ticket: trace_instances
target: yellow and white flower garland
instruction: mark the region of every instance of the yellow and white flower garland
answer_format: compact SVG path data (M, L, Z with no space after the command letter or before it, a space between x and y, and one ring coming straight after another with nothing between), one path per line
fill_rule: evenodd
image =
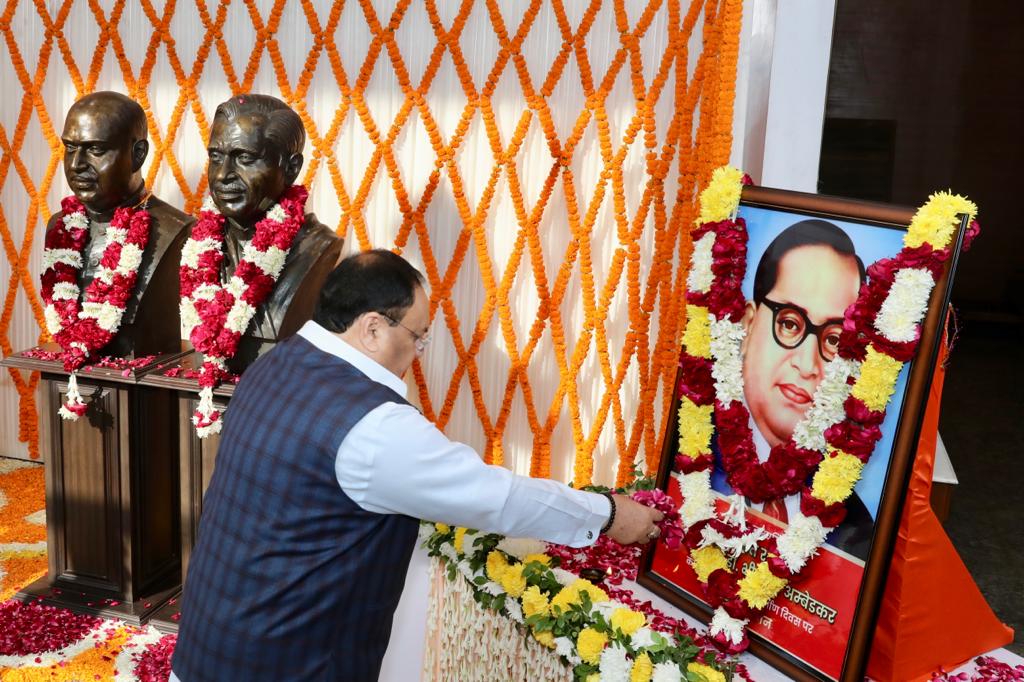
M827 367L824 379L815 392L812 406L793 432L798 447L821 452L823 457L809 488L810 496L818 502L820 512L832 510L848 498L861 475L865 459L828 444L824 432L848 418L847 402L851 398L873 418L884 413L904 362L912 357L930 295L963 214L969 216L973 228L976 205L961 196L938 192L916 213L907 232L902 253L886 265L895 272L887 291L862 292L885 295L880 307L872 312L869 300L862 302L862 316L873 317L873 332L882 337L863 342L862 361L855 356L835 358ZM769 561L760 561L736 584L738 597L752 610L762 609L786 586L788 575L798 574L817 551L836 523L828 523L828 514L794 514L785 532L775 539L775 554L786 566L773 571ZM679 406L679 451L686 456L690 471L675 472L683 499L680 516L686 530L715 516L709 468L699 468L711 458L710 442L714 431L713 404L699 405L684 394ZM728 318L716 319L707 306L687 305L687 323L683 336L684 352L695 358L711 359L716 399L725 406L742 398L742 367L739 349L744 335L742 327ZM691 562L700 581L706 585L714 571L728 571L728 557L734 558L765 538L763 531L747 529L741 515L733 517L738 533L727 537L705 525L701 532L701 543L691 552ZM735 220L742 188L742 174L734 168L717 168L707 189L701 195L700 224ZM716 232L710 229L695 242L688 283L689 295L708 294L715 282L712 261ZM710 628L712 635L735 649L745 647L747 618L731 616L723 605L716 605Z

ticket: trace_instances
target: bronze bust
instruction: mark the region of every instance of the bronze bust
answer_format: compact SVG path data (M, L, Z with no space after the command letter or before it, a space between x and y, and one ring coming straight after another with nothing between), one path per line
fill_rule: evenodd
M208 178L211 196L219 211L226 219L222 279L226 282L240 261L244 244L253 238L255 225L295 181L302 166L305 132L300 116L282 101L270 96L249 94L231 98L217 107L208 144ZM320 223L312 213L307 213L304 224L296 236L274 289L256 311L228 367L238 373L276 342L293 334L312 317L314 305L325 278L339 260L342 242L332 230Z
M86 95L74 103L67 114L62 134L65 176L74 194L83 204L89 217L90 231L84 250L79 285L82 292L95 277L107 239L106 231L117 207L145 206L151 217L150 235L139 269L134 290L126 306L117 335L101 352L108 355L141 355L171 351L176 348L179 331L177 296L177 275L181 249L187 235L190 217L147 192L141 171L149 150L145 112L137 103L120 93L105 91ZM47 224L47 233L54 228L64 215L58 211Z

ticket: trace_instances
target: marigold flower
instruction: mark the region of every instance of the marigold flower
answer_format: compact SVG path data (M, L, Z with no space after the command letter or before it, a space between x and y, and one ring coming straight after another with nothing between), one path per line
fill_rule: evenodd
M520 597L526 588L526 581L523 575L523 564L516 563L507 567L500 576L500 583L507 593L516 598Z
M610 622L613 628L618 628L624 635L631 635L644 625L646 621L645 614L625 608L618 608L613 611L610 617Z
M550 610L548 597L536 586L530 586L524 590L521 597L523 612L526 618L538 614L543 615L547 615Z
M607 635L591 628L584 628L580 633L577 640L577 650L582 660L588 663L597 664L600 659L601 653L607 644L608 640Z
M739 590L738 594L747 604L756 609L764 608L771 599L786 585L787 581L772 574L767 563L761 561L755 569L738 581Z
M687 673L691 672L699 675L704 682L725 682L726 679L723 673L707 665L695 662L691 662L687 667Z
M630 674L630 682L650 682L653 672L653 664L648 654L645 652L637 656L633 664Z

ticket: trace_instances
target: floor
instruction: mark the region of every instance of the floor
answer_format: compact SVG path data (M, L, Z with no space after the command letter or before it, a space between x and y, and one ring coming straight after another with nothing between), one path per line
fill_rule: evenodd
M1024 407L1024 324L962 321L950 359L944 391L940 431L960 483L954 491L946 529L984 595L1001 620L1016 630L1016 641L1006 648L1024 656L1024 504Z

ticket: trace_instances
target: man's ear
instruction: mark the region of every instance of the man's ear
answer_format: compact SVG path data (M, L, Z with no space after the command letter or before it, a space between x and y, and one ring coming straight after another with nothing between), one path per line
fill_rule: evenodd
M295 153L288 157L285 164L285 176L287 183L289 186L293 184L297 178L303 164L303 155L300 153Z
M367 351L376 352L380 347L383 322L379 315L372 313L365 313L358 318L355 322L359 335L359 341Z
M756 304L752 301L748 300L745 305L744 312L740 322L745 332L744 337L742 341L740 350L741 356L745 354L750 338L750 334L756 310Z
M134 142L132 148L132 169L133 173L140 171L148 155L149 145L147 139L142 139Z

